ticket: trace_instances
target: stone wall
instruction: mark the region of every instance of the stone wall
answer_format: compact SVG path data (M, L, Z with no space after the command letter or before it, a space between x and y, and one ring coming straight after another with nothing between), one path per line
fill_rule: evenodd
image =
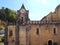
M60 27L59 29L60 25L53 25L55 24L51 25L46 25L48 24L44 25L31 25L30 35L29 39L30 37L30 44L33 45L47 45L49 40L51 40L53 44L55 42L59 44L60 42L60 35L59 37L60 33L60 29L59 31ZM54 33L54 29L55 27L57 31L55 35ZM39 30L39 34L37 34L37 27Z
M8 28L8 45L15 45L15 25L9 25Z

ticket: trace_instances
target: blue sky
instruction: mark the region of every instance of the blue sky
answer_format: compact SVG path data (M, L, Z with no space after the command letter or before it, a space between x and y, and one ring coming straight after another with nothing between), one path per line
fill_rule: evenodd
M16 10L16 11L20 9L21 5L24 4L26 9L29 10L29 18L32 20L40 20L45 16L51 12L53 12L58 5L60 4L60 0L0 0L0 9L2 7L6 7L12 9L12 10Z

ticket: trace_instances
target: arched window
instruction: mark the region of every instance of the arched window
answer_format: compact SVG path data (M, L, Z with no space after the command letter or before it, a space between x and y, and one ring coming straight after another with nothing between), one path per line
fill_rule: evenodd
M55 27L53 30L54 35L58 34L57 33L57 31Z
M11 35L12 37L13 33L10 29L9 34L10 37Z
M23 24L23 17L21 17L20 23Z
M37 27L36 34L39 35L39 29Z
M22 18L22 24L23 22L23 16Z

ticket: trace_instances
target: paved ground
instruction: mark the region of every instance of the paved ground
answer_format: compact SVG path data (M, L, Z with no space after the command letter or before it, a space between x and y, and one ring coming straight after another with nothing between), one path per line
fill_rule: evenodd
M4 45L4 43L0 43L0 45Z

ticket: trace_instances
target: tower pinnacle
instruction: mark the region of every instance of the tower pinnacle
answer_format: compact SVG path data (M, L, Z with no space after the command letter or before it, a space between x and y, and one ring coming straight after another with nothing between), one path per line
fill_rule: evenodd
M26 9L25 8L24 4L23 3L21 7L22 8Z

